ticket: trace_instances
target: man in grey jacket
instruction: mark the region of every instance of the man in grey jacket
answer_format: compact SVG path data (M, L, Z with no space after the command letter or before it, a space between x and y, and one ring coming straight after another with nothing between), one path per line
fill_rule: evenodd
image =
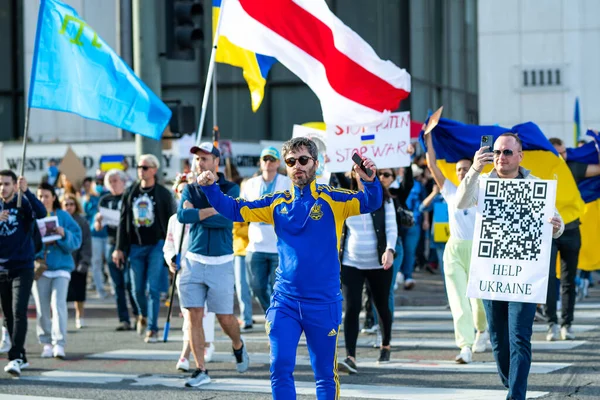
M503 384L509 389L507 399L520 400L526 400L527 380L531 363L531 344L532 328L537 304L529 303L483 300L487 318L494 357L496 361L499 374ZM498 136L491 153L488 146L483 147L475 153L473 164L458 188L456 197L457 208L462 209L470 208L477 204L480 174L485 166L493 162L494 167L490 174L480 175L484 178L517 179L538 179L520 165L523 158L522 145L520 138L515 133L506 133ZM547 221L553 225L553 238L558 238L564 232L564 224L557 210L554 216Z

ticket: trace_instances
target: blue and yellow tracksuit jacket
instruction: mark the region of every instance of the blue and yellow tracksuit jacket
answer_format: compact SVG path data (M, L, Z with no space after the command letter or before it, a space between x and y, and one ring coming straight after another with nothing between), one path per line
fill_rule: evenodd
M376 211L382 205L382 186L376 178L374 182L363 182L365 190L358 192L335 188L314 182L301 189L295 186L288 191L272 193L254 201L233 198L222 193L217 184L201 187L212 205L221 215L238 222L260 222L273 224L278 238L279 267L276 272L275 292L298 301L309 302L330 302L341 301L342 297L340 289L340 265L338 254L343 224L347 217Z

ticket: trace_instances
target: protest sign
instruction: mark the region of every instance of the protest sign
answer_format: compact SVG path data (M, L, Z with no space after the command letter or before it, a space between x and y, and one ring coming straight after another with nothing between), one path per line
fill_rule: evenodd
M50 216L45 218L36 220L40 233L42 239L42 243L47 243L56 241L62 239L60 235L56 233L56 229L59 225L58 216Z
M120 218L120 211L111 209L104 207L99 207L98 210L102 217L102 227L106 226L117 227L119 226Z
M328 125L326 136L328 162L327 167L330 172L345 172L350 171L353 165L352 157L354 153L373 159L378 168L396 168L410 165L410 156L406 150L410 142L410 112L400 112L392 113L386 121L380 124L371 126L350 126Z
M481 179L480 181L467 295L474 298L542 304L546 304L549 265L552 242L552 225L547 221L555 215L556 181L550 180L516 179Z

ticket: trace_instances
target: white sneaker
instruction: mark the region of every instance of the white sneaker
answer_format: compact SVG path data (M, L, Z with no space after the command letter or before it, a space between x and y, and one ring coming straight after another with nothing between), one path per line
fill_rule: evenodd
M455 361L460 364L467 364L472 362L472 352L471 348L467 347L463 347L460 352L459 355L456 356Z
M206 349L203 351L205 352L204 356L204 360L206 363L210 363L212 360L215 349L214 343L211 342L209 346L204 348Z
M10 350L12 346L10 335L8 334L8 330L4 327L2 327L2 340L0 343L0 353L8 353Z
M22 368L25 368L30 365L28 363L24 363L21 359L16 359L9 362L4 369L4 371L10 374L15 377L20 377Z
M575 340L575 335L571 327L572 326L562 326L560 332L562 341L563 340Z
M189 371L189 360L183 357L179 359L176 366L176 369L180 371L187 372Z
M482 353L486 351L487 347L487 343L489 340L489 334L487 330L483 332L477 332L474 345L472 347L472 352L475 353Z
M79 318L81 319L76 319L76 329L83 329L81 328L85 327L85 323L83 318Z
M547 341L555 341L559 340L559 328L557 324L553 324L549 326L549 327L546 338Z
M41 354L41 358L52 358L53 356L53 349L52 345L48 344L46 344L43 346L43 350Z
M404 276L402 272L398 272L397 275L396 280L396 284L398 284L399 285L404 283Z
M56 358L63 359L65 358L65 354L64 347L60 345L55 345L53 349L53 357Z

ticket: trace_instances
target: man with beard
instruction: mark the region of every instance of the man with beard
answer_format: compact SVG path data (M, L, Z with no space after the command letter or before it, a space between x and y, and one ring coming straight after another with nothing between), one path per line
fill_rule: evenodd
M338 251L343 223L347 217L373 212L382 205L382 189L376 173L370 177L358 167L354 168L364 185L364 190L360 192L338 189L316 183L315 176L319 165L317 145L309 138L297 137L283 144L282 155L287 167L287 173L293 183L290 190L271 194L254 201L237 199L224 195L215 183L215 175L210 171L204 171L197 179L212 206L222 215L235 221L258 222L273 224L278 240L279 265L270 305L266 317L266 330L270 340L271 362L271 386L274 399L296 399L293 375L298 344L301 334L305 333L312 366L315 374L317 398L321 400L339 398L339 381L337 373L336 346L342 315L342 297L340 289L340 266ZM375 172L374 162L364 158L363 165Z

